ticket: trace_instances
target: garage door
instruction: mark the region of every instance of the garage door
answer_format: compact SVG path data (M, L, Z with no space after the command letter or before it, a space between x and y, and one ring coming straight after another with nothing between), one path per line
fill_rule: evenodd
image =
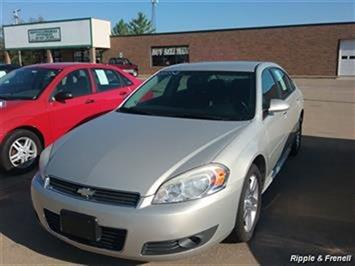
M343 40L340 42L339 61L338 75L340 76L344 76L355 75L355 40Z

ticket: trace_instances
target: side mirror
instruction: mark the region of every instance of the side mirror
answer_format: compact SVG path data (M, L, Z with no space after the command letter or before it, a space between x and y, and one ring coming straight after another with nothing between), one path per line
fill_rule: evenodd
M72 93L71 92L67 92L61 91L54 95L54 99L59 102L64 102L69 99L72 99L73 97Z
M286 101L278 99L271 99L269 109L268 107L268 112L270 113L274 113L287 111L290 107L290 106Z

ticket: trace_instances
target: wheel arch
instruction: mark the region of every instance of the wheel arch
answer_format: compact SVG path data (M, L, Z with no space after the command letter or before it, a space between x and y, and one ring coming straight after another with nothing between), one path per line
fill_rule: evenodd
M38 136L40 140L43 147L44 148L45 148L46 142L45 138L41 131L37 128L32 126L21 126L16 128L15 128L8 133L5 137L6 138L10 136L13 132L17 130L21 130L21 129L30 131Z
M256 156L252 162L251 166L253 164L257 166L262 176L262 184L263 186L266 176L266 161L263 155L260 154Z

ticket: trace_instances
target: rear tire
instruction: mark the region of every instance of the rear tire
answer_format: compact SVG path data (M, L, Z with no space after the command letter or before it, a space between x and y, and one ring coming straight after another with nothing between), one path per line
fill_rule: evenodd
M302 139L302 118L300 118L298 124L298 128L295 134L296 134L295 137L294 141L292 145L290 155L292 156L296 156L298 153L301 147Z
M39 156L43 148L42 142L39 138L34 132L24 129L18 129L11 133L4 141L1 148L0 153L0 164L6 172L15 171L24 172L29 170L33 168L37 164Z
M238 210L235 224L234 228L231 234L229 235L228 240L232 242L245 242L249 241L252 237L257 223L260 215L261 205L261 193L262 187L261 178L261 174L257 166L253 164L250 168L244 181L244 182L239 202Z

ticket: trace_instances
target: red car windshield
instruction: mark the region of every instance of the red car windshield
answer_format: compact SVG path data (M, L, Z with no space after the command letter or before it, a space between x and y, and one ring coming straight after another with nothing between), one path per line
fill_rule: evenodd
M11 72L0 79L0 99L10 100L27 99L33 100L37 98L46 87L54 78L58 74L59 70L55 69L49 69L43 68L34 67L30 68L21 68Z

